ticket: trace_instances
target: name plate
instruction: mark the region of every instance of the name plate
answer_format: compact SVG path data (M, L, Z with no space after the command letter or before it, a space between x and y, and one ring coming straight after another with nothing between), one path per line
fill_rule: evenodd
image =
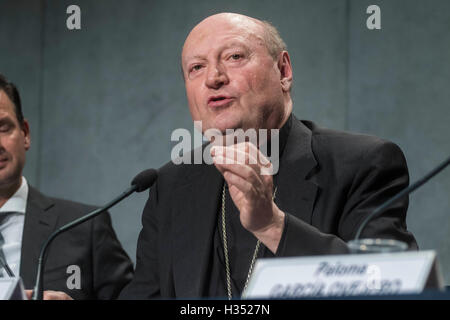
M414 252L407 252L375 254L340 255L305 257L261 259L257 260L247 289L243 294L242 298L272 298L276 299L310 297L331 297L365 295L376 295L413 294L422 292L425 287L444 288L442 276L439 271L435 251L416 251Z

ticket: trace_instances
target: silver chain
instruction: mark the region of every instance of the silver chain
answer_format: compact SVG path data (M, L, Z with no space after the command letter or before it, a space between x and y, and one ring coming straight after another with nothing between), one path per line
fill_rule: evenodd
M225 259L226 271L227 291L229 301L232 299L232 295L231 280L229 259L227 241L226 227L225 208L225 183L223 187L221 213L222 217L222 226L224 254ZM255 248L250 265L246 280L243 291L244 292L247 288L251 274L252 274L253 269L260 246L261 242L258 238ZM276 195L277 188L276 186L272 197L272 201L274 200Z

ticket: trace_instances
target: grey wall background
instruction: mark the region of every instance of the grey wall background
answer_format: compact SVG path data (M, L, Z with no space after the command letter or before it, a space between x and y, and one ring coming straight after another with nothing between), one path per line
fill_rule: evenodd
M22 96L25 115L31 122L32 148L28 153L25 173L28 181L49 195L95 204L102 204L121 192L137 172L148 167L158 167L169 160L172 146L170 135L175 128L192 128L179 69L180 50L186 36L193 26L208 15L224 11L238 12L269 21L278 27L289 48L294 70L294 112L300 118L313 120L323 126L373 134L393 141L400 145L408 159L411 181L415 181L447 157L450 152L450 63L450 0L408 0L382 1L351 0L229 1L225 4L219 0L199 1L85 1L1 0L0 5L0 70L19 86ZM410 230L415 234L421 249L437 249L446 281L450 284L450 169L411 196L408 224ZM139 193L110 211L114 227L126 250L134 261L141 214L147 195ZM82 14L82 30L69 32L66 27L66 7L71 4L80 5ZM366 28L366 9L372 3L381 7L382 30L372 32Z

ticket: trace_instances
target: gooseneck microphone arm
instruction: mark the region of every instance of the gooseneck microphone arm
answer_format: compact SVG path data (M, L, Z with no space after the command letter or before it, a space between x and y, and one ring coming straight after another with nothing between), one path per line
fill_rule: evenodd
M411 193L425 183L430 179L441 171L450 164L450 157L442 163L421 179L416 182L412 185L404 189L396 195L378 207L367 216L361 224L357 231L356 235L354 240L358 240L362 231L368 222L376 215L382 212L395 202Z
M136 186L132 186L118 197L103 207L96 210L65 225L57 230L51 234L42 247L40 253L38 263L38 270L37 274L36 283L33 293L33 300L42 300L43 296L43 276L44 258L48 247L55 238L60 234L94 217L107 210L131 194L136 191Z
M47 249L53 240L60 234L77 226L86 221L91 219L107 210L130 195L135 192L141 192L149 188L155 182L157 175L156 170L152 169L148 169L140 173L133 179L132 184L126 191L104 206L63 226L52 233L43 245L40 252L38 263L36 281L32 297L33 300L42 300L43 296L43 282L44 274L43 274L45 263L45 256Z

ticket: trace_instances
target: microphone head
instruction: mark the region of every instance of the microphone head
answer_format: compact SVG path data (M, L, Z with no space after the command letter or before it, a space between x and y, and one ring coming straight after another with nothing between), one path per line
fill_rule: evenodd
M154 169L147 169L135 176L131 183L131 185L136 187L136 192L141 192L146 190L152 186L156 180L157 178L157 171Z

